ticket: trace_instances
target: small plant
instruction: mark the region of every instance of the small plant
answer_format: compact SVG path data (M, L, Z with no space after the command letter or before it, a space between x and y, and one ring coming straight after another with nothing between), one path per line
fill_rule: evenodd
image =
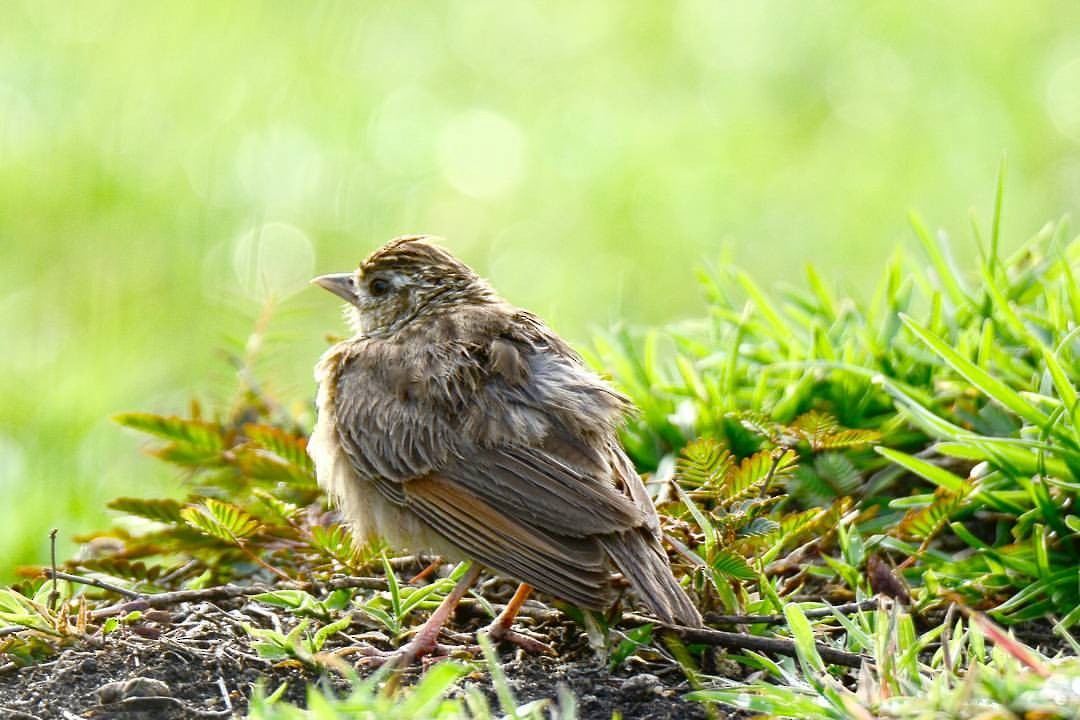
M814 410L785 425L754 415L738 418L744 429L739 445L754 450L741 460L718 440L706 437L691 442L682 449L675 470L677 502L662 506L669 516L666 528L670 540L692 564L696 574L709 582L705 598L717 598L718 607L730 611L746 606L748 595L732 593L738 581L757 581L767 565L811 538L820 543L838 528L841 518L853 507L862 479L853 462L838 450L862 448L878 439L878 432L870 430L842 429L830 415ZM801 501L812 494L815 506L805 506ZM715 602L705 599L704 607L710 610Z
M307 632L312 620L305 618L286 634L276 630L258 628L245 624L244 629L256 641L251 644L261 657L275 662L290 659L315 668L321 668L326 662L318 658L327 640L331 636L348 628L353 620L347 616L334 622L324 625L312 633Z
M401 635L408 626L407 622L414 609L433 609L441 602L468 569L468 563L460 563L449 576L427 585L420 587L403 586L384 555L383 563L388 589L386 593L376 594L357 607L361 612L377 621L395 638Z

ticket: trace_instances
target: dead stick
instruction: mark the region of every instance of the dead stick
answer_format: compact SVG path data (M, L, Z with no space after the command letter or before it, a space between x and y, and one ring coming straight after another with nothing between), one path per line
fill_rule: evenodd
M96 578L84 577L63 572L48 568L43 571L51 580L63 580L95 587L132 599L142 598L145 595L106 582Z
M705 618L706 622L713 624L780 624L788 622L783 614L761 615L725 615L717 613L706 613ZM809 619L829 617L836 612L844 614L875 609L879 606L879 601L875 598L867 600L812 610L804 611L804 615Z
M55 610L56 603L59 597L55 575L56 571L56 540L58 532L58 528L52 528L49 534L50 542L51 568L53 573L52 584L48 598L48 607L50 612Z
M693 628L681 626L667 625L655 619L632 613L622 615L623 622L636 626L651 624L678 635L681 639L694 643L701 643L730 649L755 651L793 657L797 657L796 646L793 641L775 638L767 638L704 628ZM848 667L859 668L864 662L873 663L869 657L857 654L837 650L819 643L814 643L817 651L823 660L829 663Z
M311 588L310 583L294 583L272 586L259 584L249 585L225 585L202 589L174 591L140 596L126 602L114 604L90 612L90 618L96 620L147 608L162 608L186 602L195 602L243 597L287 589L300 589L307 590ZM387 589L386 581L380 578L347 577L330 581L323 586L333 589L352 587L375 589Z
M91 619L97 620L148 608L162 608L186 602L194 602L235 598L268 592L272 592L275 588L263 585L224 585L205 589L173 591L142 596L136 599L103 607L89 613Z

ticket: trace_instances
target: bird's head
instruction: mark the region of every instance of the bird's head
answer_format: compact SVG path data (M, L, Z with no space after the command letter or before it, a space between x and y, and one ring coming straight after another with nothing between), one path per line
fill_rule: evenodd
M466 265L433 242L434 237L417 235L397 237L368 256L354 272L324 275L314 278L311 282L347 300L349 321L355 331L368 335L388 334L395 332L416 318L425 316L439 309L470 302L488 302L495 297L489 285Z

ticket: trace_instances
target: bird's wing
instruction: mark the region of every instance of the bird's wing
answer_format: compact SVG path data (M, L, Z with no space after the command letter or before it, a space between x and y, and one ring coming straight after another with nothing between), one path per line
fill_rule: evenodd
M339 439L358 475L376 484L382 494L398 504L408 504L411 480L436 475L459 487L509 519L551 533L577 538L655 525L655 513L647 499L640 503L640 481L614 436L627 402L581 364L556 336L549 334L530 337L497 335L482 346L458 353L437 348L428 352L406 344L376 346L372 356L360 355L353 360L361 366L344 369L339 375L335 406Z
M604 565L603 554L589 537L646 525L651 520L626 486L639 478L622 477L629 465L614 436L626 402L578 362L554 335L549 346L538 340L499 336L471 352L452 353L435 347L428 352L411 345L382 344L357 353L338 375L334 406L339 440L357 474L393 502L407 506L436 530L482 561L509 572L480 550L492 546L491 531L496 526L512 543L500 549L510 563L534 569L509 573L522 579L568 565L593 575ZM546 582L537 584L570 599L571 594Z
M557 534L521 521L464 488L459 484L438 474L409 480L403 485L408 508L463 552L491 569L586 608L600 609L609 606L613 599L614 592L605 549L593 538L578 538Z

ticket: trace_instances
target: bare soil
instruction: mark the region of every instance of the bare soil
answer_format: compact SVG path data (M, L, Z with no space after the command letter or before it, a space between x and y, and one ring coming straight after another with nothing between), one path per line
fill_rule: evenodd
M255 622L263 627L292 626L296 618L241 600L217 603L203 602L178 606L168 613L155 613L156 622L148 622L104 636L78 640L45 662L22 668L9 667L0 674L0 716L6 720L110 718L167 720L244 717L253 687L261 682L268 692L287 681L286 700L303 703L305 683L316 682L344 691L347 684L338 675L289 664L274 664L256 655L241 622ZM703 706L680 699L690 689L681 673L672 665L638 663L611 673L588 646L579 628L568 622L535 627L533 631L553 644L559 656L528 656L511 646L502 648L503 669L519 702L556 697L558 685L565 685L576 697L580 718L610 719L617 710L625 718L706 718ZM463 682L483 689L498 707L487 673L477 672ZM467 630L480 622L466 618L458 629ZM338 646L348 645L348 638L338 635Z

